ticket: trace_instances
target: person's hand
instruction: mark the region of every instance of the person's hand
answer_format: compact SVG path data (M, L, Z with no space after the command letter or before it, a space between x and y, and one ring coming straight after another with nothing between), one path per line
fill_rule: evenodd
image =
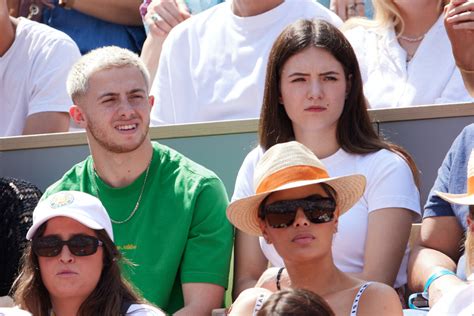
M344 21L351 17L360 16L365 16L365 1L371 1L369 0L330 0L330 9L334 12Z
M459 68L466 70L474 71L474 0L452 0L445 8L445 14L444 23L451 43L454 57Z
M153 0L148 7L147 12L145 16L145 20L149 27L150 33L155 36L165 38L171 30L174 27L191 16L186 5L183 0Z

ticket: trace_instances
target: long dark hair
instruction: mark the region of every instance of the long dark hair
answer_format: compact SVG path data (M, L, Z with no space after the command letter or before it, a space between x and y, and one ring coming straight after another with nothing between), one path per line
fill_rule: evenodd
M280 84L283 67L288 59L303 50L310 47L322 48L329 52L343 67L346 80L351 84L345 101L343 110L337 125L336 138L341 148L347 152L355 154L368 154L382 149L386 149L398 154L407 162L411 169L416 183L418 184L418 170L412 157L401 147L380 138L373 128L367 109L367 102L363 93L363 85L359 67L356 56L349 42L339 30L326 21L320 20L299 20L285 28L276 40L270 52L267 68L264 96L259 125L259 143L266 150L276 144L290 141L295 139L292 122L286 112L284 106L280 104Z
M78 316L99 315L116 316L121 314L121 307L123 302L144 303L144 300L139 298L132 286L122 277L119 262L122 256L108 235L105 230L95 230L97 238L103 242L103 269L100 278L96 287L81 305L78 312ZM25 250L22 260L22 268L20 274L13 287L15 303L21 308L26 310L36 316L49 316L49 312L52 306L48 291L42 280L39 268L38 259L32 250L31 242ZM34 238L43 234L46 228L46 222L37 231Z

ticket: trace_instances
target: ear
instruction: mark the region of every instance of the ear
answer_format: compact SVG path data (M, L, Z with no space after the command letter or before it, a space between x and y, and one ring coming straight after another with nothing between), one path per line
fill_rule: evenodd
M83 128L86 128L87 126L87 122L82 108L77 105L72 105L69 110L69 113L74 122L79 126Z
M474 227L471 227L473 223L473 219L471 219L471 218L468 213L467 218L467 225L468 229L470 228L472 233L473 231L474 233Z
M154 103L155 99L153 95L149 95L148 100L150 106L150 110L154 105Z
M259 225L260 229L262 232L263 237L268 245L272 243L267 232L267 227L265 221L260 218L259 219Z

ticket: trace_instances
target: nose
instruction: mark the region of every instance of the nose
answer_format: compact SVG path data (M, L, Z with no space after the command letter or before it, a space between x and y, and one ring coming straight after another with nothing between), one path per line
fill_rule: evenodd
M317 80L311 80L309 83L308 95L308 99L322 99L324 95L323 88L319 81Z
M293 227L308 226L309 226L310 222L306 216L302 208L298 208L293 225L295 226Z
M133 106L127 98L125 97L120 100L119 111L119 113L120 117L125 118L129 118L133 117L134 113L134 109Z
M67 246L68 245L63 245L61 252L59 255L59 260L63 263L69 263L73 262L74 258L74 255L72 254Z

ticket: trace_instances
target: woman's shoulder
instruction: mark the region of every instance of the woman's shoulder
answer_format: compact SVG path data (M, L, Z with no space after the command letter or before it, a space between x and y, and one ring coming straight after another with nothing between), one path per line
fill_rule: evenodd
M358 292L359 298L355 297L355 301L358 299L357 315L389 315L387 316L396 315L401 315L403 314L399 296L395 290L391 286L378 282L369 282L362 285L360 289L365 288L362 293Z
M161 310L151 305L147 304L132 304L128 309L126 315L135 316L166 316L166 314Z

